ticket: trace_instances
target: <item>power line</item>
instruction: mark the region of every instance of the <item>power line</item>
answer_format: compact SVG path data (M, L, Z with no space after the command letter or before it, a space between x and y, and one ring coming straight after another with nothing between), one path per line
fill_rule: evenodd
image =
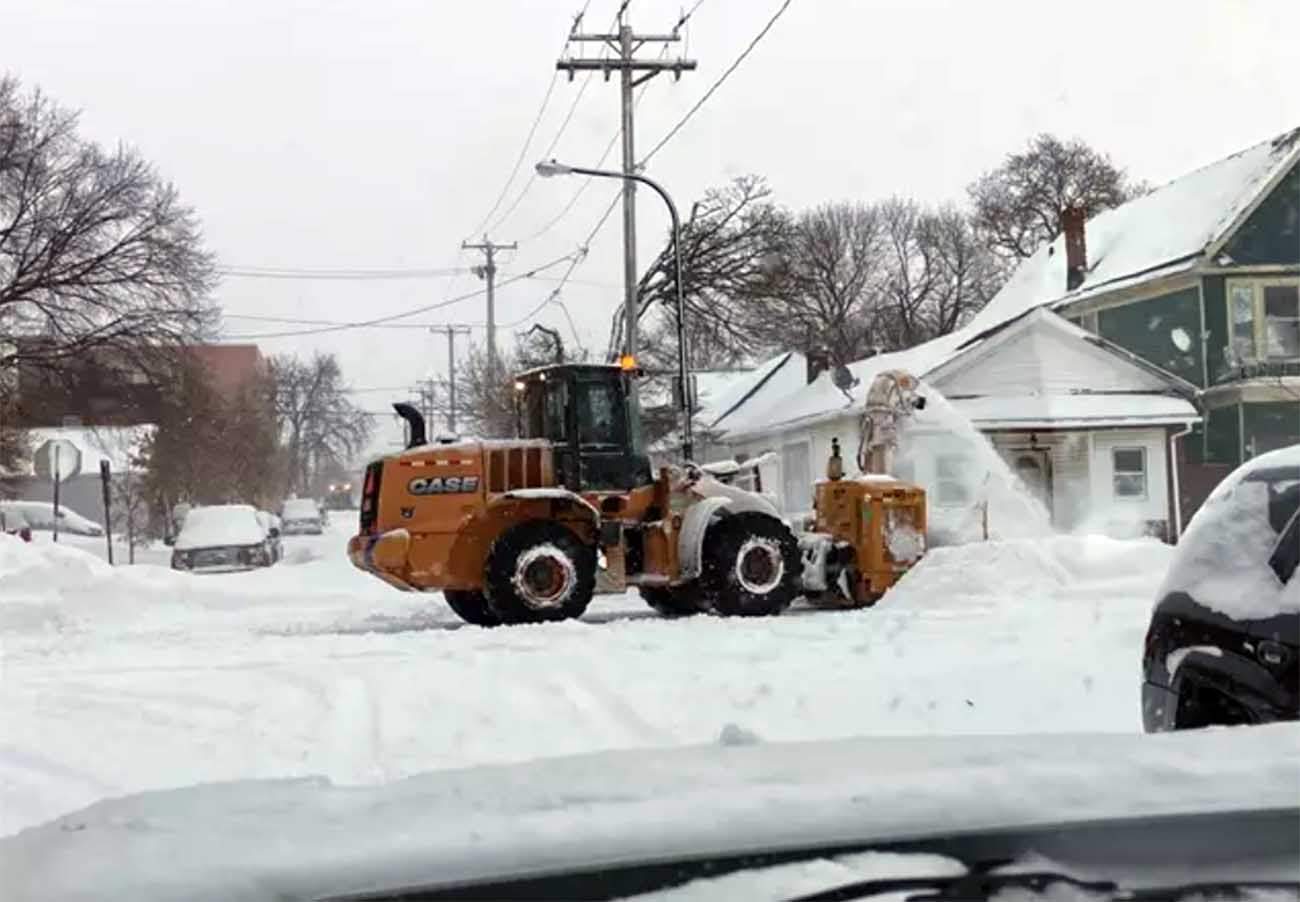
M456 276L471 271L461 267L413 269L314 270L303 268L264 269L245 267L218 267L217 272L223 276L241 278L283 280L331 280L364 281L441 278Z
M545 151L540 155L544 159L551 158L561 138L567 129L576 111L577 107L593 78L595 73L589 72L583 81L571 104L565 117L555 135ZM493 232L499 231L501 227L518 208L538 178L538 173L534 170L513 202L497 220L489 230Z
M595 178L590 176L585 178L562 209L539 229L524 239L526 241L533 241L550 231L570 213ZM621 128L615 130L593 168L602 168L621 136ZM634 100L634 109L638 108L649 86L642 84ZM663 44L659 55L660 59L666 58L670 45Z
M708 89L704 94L652 149L639 161L638 168L642 167L673 137L740 65L775 24L791 4L792 0L785 0L769 20L736 59Z
M596 73L591 70L584 78L559 128L546 149L541 155L542 159L552 158L556 148L567 129L581 100L591 83ZM539 176L534 169L518 196L510 206L493 225L489 231L498 231L520 205ZM581 188L556 218L532 237L543 235L570 210L581 193ZM618 136L616 132L601 159L602 165ZM575 20L573 29L570 34L570 40L576 35L581 19L581 13ZM613 31L618 24L622 11L612 19L608 30ZM610 49L607 45L602 51L602 58L607 57ZM663 46L661 58L667 50L667 45Z
M364 321L338 324L311 329L265 333L243 334L226 336L230 339L263 339L311 335L379 325L416 315L484 295L487 289L481 289L438 302L407 310L399 313ZM500 286L530 278L537 273L574 259L575 254L567 254L539 266L529 271L512 277L501 282Z
M688 10L683 13L674 27L675 30L679 29L685 25L702 4L705 0L697 0Z
M585 259L590 243L612 214L622 196L621 191L614 195L605 211L588 234L578 253L571 258L569 267L561 277L557 286L543 301L522 318L505 324L505 328L513 328L528 321L554 300L558 298L563 288L579 264Z
M492 219L503 202L521 167L537 131L559 79L559 69L554 74L545 92L540 106L534 118L507 179L492 206L479 223L469 234L477 235L481 233ZM575 18L573 25L562 46L561 53L567 49L571 37L576 32L591 1L587 0Z

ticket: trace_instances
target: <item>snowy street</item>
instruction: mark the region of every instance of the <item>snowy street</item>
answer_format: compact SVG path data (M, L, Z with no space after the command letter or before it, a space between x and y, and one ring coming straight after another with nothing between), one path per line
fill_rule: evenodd
M109 568L100 558L103 540L23 543L0 536L0 835L6 835L110 796L210 781L320 775L342 784L374 784L424 771L606 750L874 736L1093 732L1140 733L1139 652L1152 600L1171 549L1153 541L1125 542L1092 537L1059 537L936 550L873 610L826 613L797 607L776 620L660 619L634 594L598 597L581 622L487 630L464 625L433 595L402 594L353 569L342 552L353 519L341 514L327 536L285 539L285 561L267 571L198 577L149 565Z

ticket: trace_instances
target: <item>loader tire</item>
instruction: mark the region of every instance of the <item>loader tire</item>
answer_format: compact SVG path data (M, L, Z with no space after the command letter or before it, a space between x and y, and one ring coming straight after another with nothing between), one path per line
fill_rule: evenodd
M485 576L485 594L490 610L505 624L548 622L576 618L583 614L591 600L595 588L596 556L593 548L585 544L568 528L553 522L536 520L519 524L503 532L493 544L488 557Z
M443 594L448 606L464 621L475 626L492 627L501 625L501 619L492 611L482 591L474 590L460 590L446 589Z
M660 614L667 617L678 617L691 616L708 611L710 606L700 587L696 585L674 587L648 586L638 586L639 593L646 604Z
M744 512L721 518L711 525L705 538L705 557L700 583L712 603L713 609L724 616L768 616L781 613L801 592L801 558L797 541L784 523L769 515L756 512Z

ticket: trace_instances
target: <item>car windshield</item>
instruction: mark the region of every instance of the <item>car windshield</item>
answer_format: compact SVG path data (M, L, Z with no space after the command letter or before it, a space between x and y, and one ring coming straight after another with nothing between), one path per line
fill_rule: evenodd
M408 886L482 898L545 897L527 877L617 865L622 877L550 887L561 898L637 896L643 865L669 882L713 879L719 855L765 882L680 886L669 898L795 898L871 877L907 877L918 854L992 870L1034 848L1045 873L1142 858L1159 886L1185 862L1254 875L1277 850L1255 819L1300 802L1300 0L81 0L0 0L0 899L332 899ZM1150 818L1146 835L1095 827L1097 856L1010 831ZM991 834L1008 841L978 854L914 840Z

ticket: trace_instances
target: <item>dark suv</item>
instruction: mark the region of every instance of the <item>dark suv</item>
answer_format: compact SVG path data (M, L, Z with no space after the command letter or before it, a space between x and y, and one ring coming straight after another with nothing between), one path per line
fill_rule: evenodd
M1249 724L1300 719L1300 578L1293 577L1300 557L1300 444L1257 457L1227 476L1193 518L1179 544L1160 592L1144 645L1142 702L1144 727L1149 732L1219 725Z

